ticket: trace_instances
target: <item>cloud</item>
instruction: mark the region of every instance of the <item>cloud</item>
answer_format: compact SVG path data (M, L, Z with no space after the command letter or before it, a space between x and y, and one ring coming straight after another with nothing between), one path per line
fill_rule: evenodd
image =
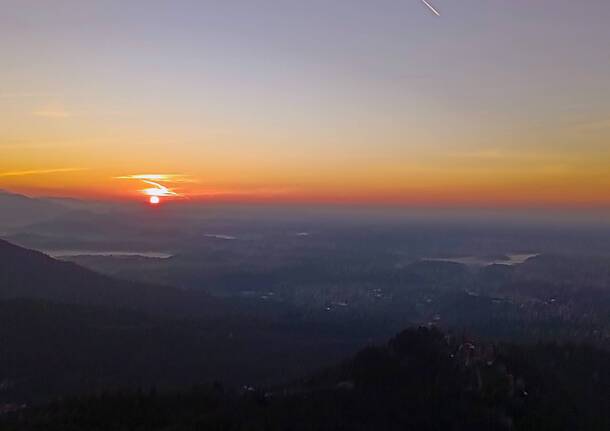
M575 126L574 125L574 129L579 132L595 132L604 131L610 128L610 118L606 118L600 120L580 123Z
M277 196L288 195L294 193L295 189L287 187L274 188L272 187L254 187L256 188L238 189L225 189L201 190L191 195L201 197L246 197Z
M508 150L496 148L489 148L487 149L483 149L471 151L466 151L450 153L446 154L447 157L454 159L458 159L478 161L482 162L486 161L490 162L501 161L528 162L536 162L544 160L552 160L563 159L558 153L542 152L535 152L519 149Z
M489 160L498 159L502 159L515 156L513 155L498 149L483 149L476 151L468 151L461 153L457 153L453 154L453 157L462 158L478 159Z
M140 192L147 196L156 197L167 197L188 198L184 194L179 193L163 184L161 183L169 184L192 183L196 181L183 174L136 174L132 175L113 177L117 179L136 180L154 187L140 190Z
M16 171L0 172L0 177L11 177L20 176L37 175L41 175L59 173L80 171L87 170L86 168L57 168L55 169L28 170Z
M179 196L179 194L170 189L163 185L152 181L146 180L140 180L143 182L150 185L155 186L152 188L148 188L140 191L149 196L165 197L170 196Z
M26 149L35 149L46 148L49 146L48 145L37 143L11 143L7 144L0 144L0 149L8 150L19 149L19 150Z
M69 118L73 116L73 114L65 110L61 109L56 109L58 110L46 110L34 111L33 114L34 116L53 119L64 119Z
M4 142L0 143L0 150L16 150L33 149L52 148L63 147L70 146L64 141L59 140L55 141L39 140L33 140L23 139L21 140L11 140Z
M150 181L169 183L194 183L198 181L190 178L186 175L180 174L134 174L136 175L131 175L115 177L115 179L127 179L145 181L143 182Z
M25 92L21 93L0 93L0 99L11 99L32 98L42 98L54 96L53 94L49 93L32 93Z

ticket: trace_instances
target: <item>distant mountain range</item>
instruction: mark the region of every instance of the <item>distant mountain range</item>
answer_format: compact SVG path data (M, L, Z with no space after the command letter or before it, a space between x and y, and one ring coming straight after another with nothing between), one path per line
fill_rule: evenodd
M0 228L13 228L43 221L56 217L69 211L68 208L58 203L42 199L35 199L22 195L0 190Z

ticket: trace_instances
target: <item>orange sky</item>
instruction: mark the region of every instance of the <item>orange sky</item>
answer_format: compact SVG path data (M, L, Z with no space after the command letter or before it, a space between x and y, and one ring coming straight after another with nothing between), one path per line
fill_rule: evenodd
M70 196L97 199L142 199L143 183L116 178L136 174L173 174L189 180L165 185L186 198L210 201L363 203L438 206L529 206L610 207L610 66L607 37L610 3L594 0L586 11L573 1L557 0L552 9L531 2L437 1L440 18L417 2L355 2L348 12L338 4L314 0L306 5L272 0L252 0L262 8L181 0L171 3L151 1L144 8L112 0L97 3L66 0L54 6L9 0L0 19L0 50L3 54L0 83L0 188L37 195Z

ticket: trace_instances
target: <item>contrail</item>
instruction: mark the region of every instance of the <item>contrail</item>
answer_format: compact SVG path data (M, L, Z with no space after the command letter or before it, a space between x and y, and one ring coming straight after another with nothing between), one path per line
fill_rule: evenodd
M422 0L422 1L435 15L440 17L441 16L439 12L426 0Z

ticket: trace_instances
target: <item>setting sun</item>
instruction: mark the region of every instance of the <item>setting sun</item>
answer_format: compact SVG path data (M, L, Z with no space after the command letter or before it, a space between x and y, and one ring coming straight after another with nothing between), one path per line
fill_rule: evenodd
M151 196L149 200L150 204L155 205L159 204L160 202L160 198L157 196Z

